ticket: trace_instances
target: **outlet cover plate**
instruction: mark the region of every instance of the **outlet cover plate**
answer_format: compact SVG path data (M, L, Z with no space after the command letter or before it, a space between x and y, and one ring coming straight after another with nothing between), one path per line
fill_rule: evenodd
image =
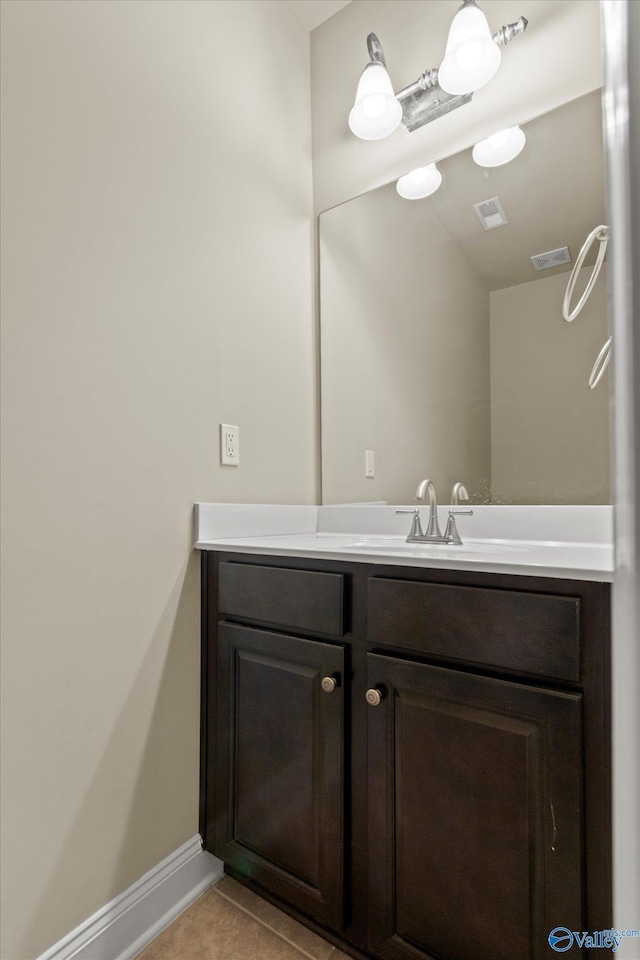
M220 463L225 465L239 466L239 427L234 425L220 423Z

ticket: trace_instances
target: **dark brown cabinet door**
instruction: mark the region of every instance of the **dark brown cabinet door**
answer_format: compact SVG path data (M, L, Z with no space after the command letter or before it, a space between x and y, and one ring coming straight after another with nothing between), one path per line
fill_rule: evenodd
M343 757L344 647L223 623L219 624L216 782L217 786L215 853L232 867L307 914L339 930L343 921L344 826L343 807L344 788ZM335 689L323 690L323 678L334 679Z
M581 696L368 653L368 684L382 692L382 702L369 708L369 872L370 950L389 960L540 960L559 956L549 946L548 935L556 925L583 931L581 844L583 830Z

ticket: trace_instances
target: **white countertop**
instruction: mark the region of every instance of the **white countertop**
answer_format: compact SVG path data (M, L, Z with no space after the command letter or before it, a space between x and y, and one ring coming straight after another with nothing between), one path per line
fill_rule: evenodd
M195 545L197 549L306 558L318 558L357 562L585 580L610 581L613 577L612 507L527 507L473 506L474 517L458 517L458 528L464 542L461 546L450 545L405 543L411 517L395 515L396 506L376 505L326 507L199 503L195 508ZM440 509L440 520L443 527L448 508ZM429 509L420 508L423 525Z

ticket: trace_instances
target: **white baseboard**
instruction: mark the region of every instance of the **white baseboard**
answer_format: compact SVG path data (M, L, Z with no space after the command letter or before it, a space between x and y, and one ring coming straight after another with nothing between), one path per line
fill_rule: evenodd
M91 916L40 956L39 960L131 960L214 882L223 875L223 862L203 850L200 836L196 835L145 874L121 894Z

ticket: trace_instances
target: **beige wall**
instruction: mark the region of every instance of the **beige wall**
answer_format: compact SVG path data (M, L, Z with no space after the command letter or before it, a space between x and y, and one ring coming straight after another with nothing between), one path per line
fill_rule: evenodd
M236 2L7 0L2 3L3 293L3 723L3 953L6 960L33 958L197 831L199 710L199 560L190 551L193 500L314 502L315 493L313 333L311 318L311 148L309 106L309 36L286 1ZM242 461L238 469L218 466L218 422L240 425Z
M398 177L414 167L449 156L499 129L531 118L599 87L602 83L598 0L481 0L492 31L525 15L530 22L526 34L505 47L499 72L487 86L475 93L471 103L410 134L402 124L389 138L372 142L361 141L350 133L347 120L354 99L358 79L367 62L366 34L376 32L383 46L395 91L416 80L425 69L439 66L444 53L449 26L458 4L453 0L354 0L312 32L312 105L315 208L318 212Z
M570 324L562 320L561 309L569 273L560 274L491 293L491 412L493 503L610 504L609 372L594 390L588 390L588 378L597 355L608 336L606 270L605 265L582 313ZM584 267L578 279L576 302L593 268Z
M413 502L417 483L426 476L434 481L443 502L456 481L463 481L478 499L488 497L490 485L489 342L489 292L427 202L417 202L401 199L392 184L328 211L321 216L322 396L322 503L354 502L381 499L394 503ZM365 478L365 452L368 448L375 452L375 478Z

